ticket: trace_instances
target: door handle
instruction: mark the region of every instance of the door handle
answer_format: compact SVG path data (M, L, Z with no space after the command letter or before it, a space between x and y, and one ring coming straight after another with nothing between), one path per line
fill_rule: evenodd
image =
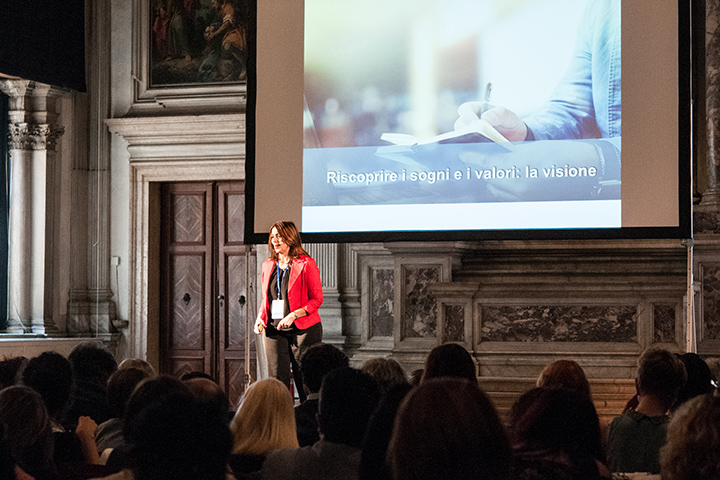
M189 293L185 293L182 299L186 305L188 305L191 299L191 297Z
M222 308L224 305L224 295L220 294L217 298L219 303L219 306Z
M240 295L238 301L241 306L244 306L246 302L246 297L244 295Z

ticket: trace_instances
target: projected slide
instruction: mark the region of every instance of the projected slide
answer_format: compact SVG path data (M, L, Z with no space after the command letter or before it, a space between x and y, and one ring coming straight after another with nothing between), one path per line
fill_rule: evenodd
M621 6L619 0L371 0L356 3L342 0L305 0L302 226L303 232L336 232L613 228L621 227Z

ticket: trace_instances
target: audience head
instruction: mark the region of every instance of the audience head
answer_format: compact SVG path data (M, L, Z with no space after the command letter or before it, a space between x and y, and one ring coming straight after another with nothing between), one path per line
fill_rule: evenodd
M341 367L330 372L323 378L318 407L318 424L321 438L330 442L348 445L354 447L360 448L371 415L380 400L380 393L378 385L372 378L358 370L348 367Z
M19 379L20 373L27 362L27 358L23 356L16 357L4 358L0 363L0 390L18 383Z
M85 342L76 346L71 352L68 358L72 366L73 373L76 379L81 379L95 383L105 385L110 376L117 368L117 363L112 354L101 344L93 342Z
M272 451L284 448L298 448L294 410L294 401L286 385L273 377L252 384L245 394L241 404L231 423L231 431L233 435L233 444L232 453L253 455L266 454Z
M375 358L366 361L362 366L361 370L368 375L375 379L379 386L383 394L393 387L400 384L407 384L408 382L405 372L401 366L396 360L387 358Z
M126 406L135 388L144 380L149 378L149 374L145 371L133 368L124 368L116 371L111 375L108 381L106 394L108 405L114 418L123 418L125 413Z
M646 350L640 357L636 385L639 396L647 395L655 397L669 408L676 401L678 393L686 381L687 375L684 365L677 356L667 350L656 348Z
M713 385L717 387L717 386L720 381L720 357L711 357L706 359L706 362L711 372L711 377L713 381Z
M184 381L197 400L202 404L218 412L222 412L226 417L230 411L230 405L228 397L219 385L213 380L200 377L196 377Z
M181 381L185 382L189 380L197 378L201 378L211 380L213 380L211 375L207 373L200 371L191 371L189 372L181 375L180 378Z
M324 343L320 343L314 345L307 349L300 359L300 366L304 385L309 393L318 393L320 389L323 378L327 373L337 368L348 367L349 363L348 357L340 350L336 347L332 345Z
M371 416L363 443L359 474L360 480L391 480L391 473L386 460L388 448L392 434L397 412L402 402L412 388L409 383L405 382L391 387L383 396L378 406Z
M30 359L22 373L22 383L39 393L51 418L61 420L63 413L69 402L73 383L72 369L68 359L56 352L48 351Z
M431 350L426 360L422 382L433 378L446 377L455 377L464 378L473 382L477 383L476 365L471 355L465 348L458 344L452 343L447 343L436 347Z
M155 377L155 371L151 364L144 360L139 358L130 358L124 360L118 365L118 369L120 370L128 368L132 368L146 372L148 375L148 377Z
M12 386L0 391L0 425L5 431L4 437L16 462L23 470L37 479L52 478L56 476L55 467L53 463L53 452L54 442L50 425L50 418L39 394L27 386Z
M420 369L416 369L411 372L409 376L409 381L410 385L414 387L419 385L422 379L422 378L424 371L421 367Z
M681 480L714 479L720 478L720 434L717 429L720 424L720 397L711 395L701 395L693 398L682 405L674 414L668 428L666 444L662 448L660 454L660 463L661 479L666 480Z
M583 369L577 362L570 360L559 360L549 364L542 372L537 381L537 387L545 387L564 388L580 392L590 397L590 385Z
M511 409L509 427L509 433L513 449L518 452L528 452L544 450L564 453L576 458L589 457L602 462L604 458L599 419L593 403L588 396L577 391L559 388L539 387L527 392L520 397Z
M686 353L678 356L685 366L687 376L687 380L681 388L679 392L674 408L678 407L685 402L696 396L711 393L714 388L712 382L713 378L709 366L700 356L695 353Z
M231 443L226 417L211 409L206 408L195 399L189 388L179 380L168 376L160 376L140 384L132 395L128 404L123 432L128 445L135 480L170 478L184 480L221 480L225 478L226 465Z
M501 479L507 478L510 464L510 450L505 431L492 404L485 394L478 388L477 383L458 378L438 378L425 381L408 395L398 411L388 454L394 479L440 480Z

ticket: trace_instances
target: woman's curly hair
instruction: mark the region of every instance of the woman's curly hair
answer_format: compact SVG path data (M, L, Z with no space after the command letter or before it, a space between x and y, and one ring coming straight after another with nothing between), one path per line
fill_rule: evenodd
M668 428L666 444L662 448L660 453L661 479L666 480L692 480L699 479L720 478L720 397L709 394L693 398L680 407L673 417Z

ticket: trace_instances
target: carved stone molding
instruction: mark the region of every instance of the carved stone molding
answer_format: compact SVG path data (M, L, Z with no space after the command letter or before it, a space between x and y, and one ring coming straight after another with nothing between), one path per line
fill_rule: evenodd
M65 130L62 126L55 124L39 124L13 123L9 125L9 131L8 136L10 149L21 150L55 150L58 139L64 134Z

